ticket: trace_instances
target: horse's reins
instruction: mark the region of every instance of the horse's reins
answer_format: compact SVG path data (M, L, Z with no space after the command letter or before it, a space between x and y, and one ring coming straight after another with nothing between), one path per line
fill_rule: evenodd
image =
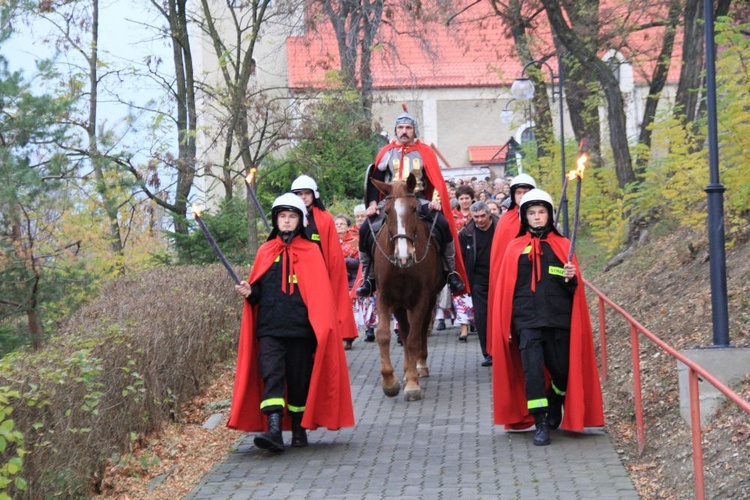
M427 242L422 259L414 258L414 264L419 264L426 258L432 243L433 232L437 222L437 216L435 216L430 226L430 230L428 234ZM390 257L382 247L378 241L377 235L373 230L371 225L369 225L375 245L384 257L388 260L390 264L397 267L398 260L394 257ZM416 234L414 238L406 234L399 233L390 236L390 241L393 242L398 239L406 239L414 245ZM393 197L389 194L384 200L388 200ZM407 194L407 197L417 197L413 194Z

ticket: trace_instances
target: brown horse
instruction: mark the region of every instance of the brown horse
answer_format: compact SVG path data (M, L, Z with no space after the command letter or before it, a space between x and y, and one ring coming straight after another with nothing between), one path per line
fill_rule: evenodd
M376 302L379 320L376 335L380 351L382 386L385 396L394 397L400 392L400 382L394 375L389 353L390 344L391 314L398 320L400 340L404 348L404 397L406 401L419 400L423 397L418 378L430 375L427 364L427 330L437 295L446 282L446 275L441 264L436 242L431 240L432 227L418 217L419 201L414 194L416 179L410 174L407 181L394 181L389 184L373 180L374 185L387 197L384 209L386 217L382 230L377 234L374 255L375 271L378 293Z

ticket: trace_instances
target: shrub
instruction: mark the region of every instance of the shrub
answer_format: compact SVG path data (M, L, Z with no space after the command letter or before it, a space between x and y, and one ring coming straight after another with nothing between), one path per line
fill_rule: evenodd
M0 360L0 386L6 386L19 397L12 399L14 427L22 434L26 454L20 474L28 487L25 491L10 483L6 489L15 498L40 498L52 496L85 496L97 491L103 477L107 460L125 453L133 441L159 429L165 422L179 418L182 403L199 393L210 380L214 370L233 356L241 307L222 266L187 266L176 268L161 268L117 280L103 291L100 299L81 309L43 351L15 353ZM2 450L2 463L6 463L20 449L16 446Z

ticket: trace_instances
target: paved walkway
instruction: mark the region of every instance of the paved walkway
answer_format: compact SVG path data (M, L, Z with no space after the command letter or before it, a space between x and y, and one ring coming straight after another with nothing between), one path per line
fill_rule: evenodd
M553 430L551 446L533 447L531 432L507 433L500 427L492 425L490 368L481 367L478 338L471 334L468 343L456 342L457 328L449 328L430 337L428 362L431 376L421 382L424 392L424 400L406 403L401 396L387 399L380 388L378 344L356 341L353 350L347 352L356 420L356 427L335 432L323 430L308 432L310 446L302 449L287 448L282 454L271 454L253 447L251 434L243 434L232 453L206 476L186 498L197 499L470 499L494 498L503 499L637 499L638 495L607 434L599 429L580 434ZM394 366L402 377L402 351L394 340L391 347ZM290 433L284 432L285 442L289 443Z

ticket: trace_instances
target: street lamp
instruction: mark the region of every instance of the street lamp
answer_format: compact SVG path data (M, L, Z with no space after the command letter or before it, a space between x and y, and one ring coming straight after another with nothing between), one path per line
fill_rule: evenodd
M500 119L501 123L508 125L512 122L514 114L513 110L509 108L510 104L516 101L516 99L510 99L506 104L504 108L500 114Z
M532 81L525 76L526 71L529 66L536 64L544 65L549 70L552 82L552 102L555 103L555 96L557 93L559 100L560 134L561 152L561 165L562 183L566 177L565 137L564 132L564 113L563 90L562 60L558 56L558 68L559 74L555 75L550 65L546 62L542 60L535 60L528 63L524 66L520 77L515 80L511 87L511 93L515 99L523 101L530 101L534 95L534 86ZM568 236L568 219L567 198L564 191L561 198L561 217L563 228L563 235Z
M714 347L730 347L727 288L725 242L723 195L725 188L720 182L719 171L716 95L715 52L714 36L713 2L704 1L706 76L706 93L710 184L706 187L708 208L709 254L713 333Z

